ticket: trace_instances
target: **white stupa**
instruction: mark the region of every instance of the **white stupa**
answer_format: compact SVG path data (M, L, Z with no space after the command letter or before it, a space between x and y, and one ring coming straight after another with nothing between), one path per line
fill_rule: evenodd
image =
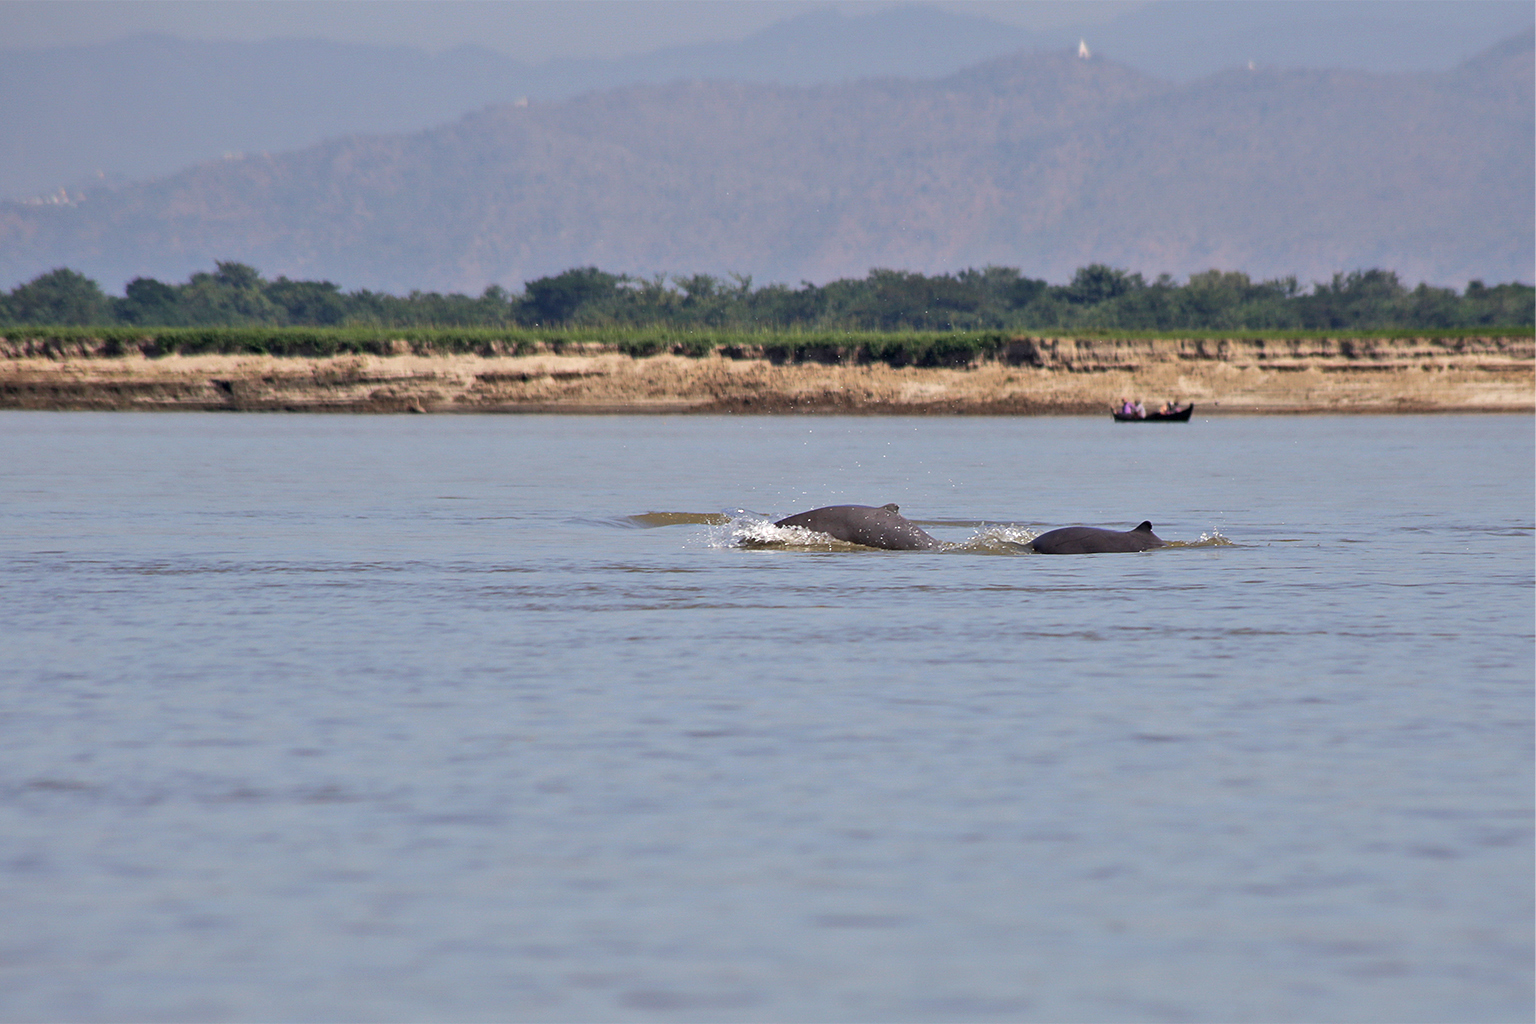
M1084 40L1080 38L1079 46L1077 56L1081 59L1088 60L1091 56L1091 52Z

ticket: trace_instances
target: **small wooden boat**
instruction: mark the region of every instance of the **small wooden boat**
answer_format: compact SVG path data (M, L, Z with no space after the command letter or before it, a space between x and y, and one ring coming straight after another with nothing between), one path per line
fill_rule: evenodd
M1114 420L1118 422L1139 422L1170 421L1187 422L1190 418L1195 404L1191 403L1183 407L1177 407L1171 412L1150 412L1143 416L1118 412L1112 412Z

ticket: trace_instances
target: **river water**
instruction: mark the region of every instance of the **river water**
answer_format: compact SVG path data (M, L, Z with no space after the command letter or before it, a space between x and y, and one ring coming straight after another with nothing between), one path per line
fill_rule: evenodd
M1495 1021L1532 1019L1533 427L1529 417L1249 417L1119 426L1104 418L352 417L0 412L0 1017L6 1020L1033 1021ZM831 503L893 502L952 549L887 553L793 542L763 520ZM1145 518L1177 546L1136 555L1033 556L1019 542L1060 524L1131 527Z

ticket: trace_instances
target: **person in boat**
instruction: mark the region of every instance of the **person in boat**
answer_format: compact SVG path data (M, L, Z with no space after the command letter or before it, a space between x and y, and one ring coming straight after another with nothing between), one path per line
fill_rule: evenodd
M1138 398L1135 403L1133 408L1131 411L1139 418L1145 418L1147 414L1144 406L1141 400Z
M1176 403L1171 401L1165 401L1159 411L1159 414L1165 415L1177 411Z
M1122 397L1117 412L1122 415L1135 415L1135 408L1131 401L1127 398Z

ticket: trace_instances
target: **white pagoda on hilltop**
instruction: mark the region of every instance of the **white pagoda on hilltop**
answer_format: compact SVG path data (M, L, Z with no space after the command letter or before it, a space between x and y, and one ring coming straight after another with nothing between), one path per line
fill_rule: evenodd
M1091 58L1091 52L1085 41L1080 38L1077 54L1078 58L1085 60Z

